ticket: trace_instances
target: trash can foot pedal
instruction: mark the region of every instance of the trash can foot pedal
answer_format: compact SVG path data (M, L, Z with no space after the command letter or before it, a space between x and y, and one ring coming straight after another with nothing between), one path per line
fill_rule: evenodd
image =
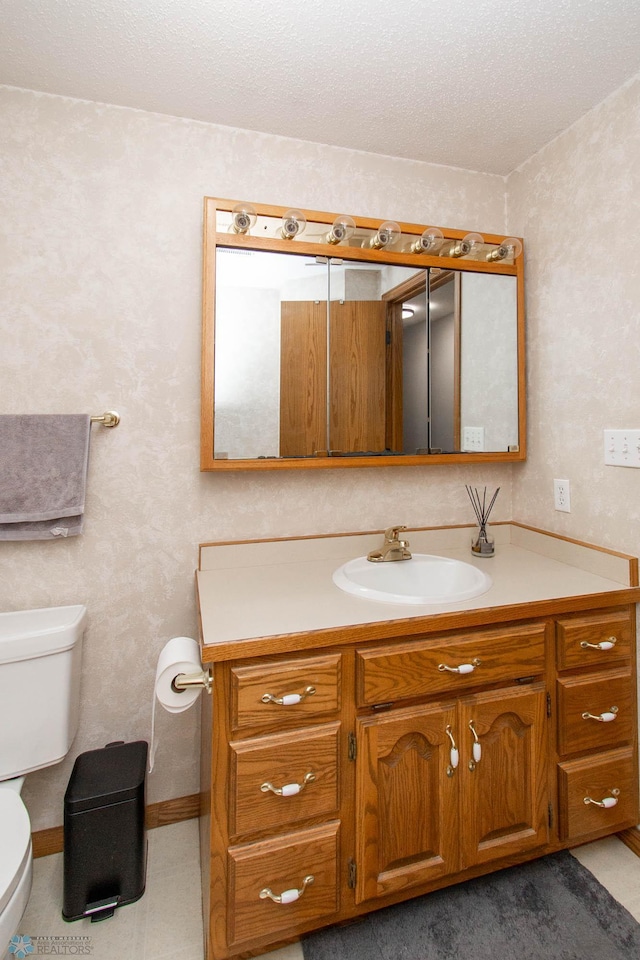
M117 896L87 904L83 914L86 917L90 917L92 923L101 921L109 918L113 916L121 898Z

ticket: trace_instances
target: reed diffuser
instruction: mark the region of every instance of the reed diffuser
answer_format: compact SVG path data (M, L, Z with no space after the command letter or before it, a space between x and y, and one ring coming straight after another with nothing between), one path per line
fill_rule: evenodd
M478 527L472 540L471 550L474 555L480 557L490 557L495 555L495 544L488 527L488 519L501 487L497 487L487 506L487 489L485 485L481 499L478 488L473 488L466 484L465 486L476 516Z

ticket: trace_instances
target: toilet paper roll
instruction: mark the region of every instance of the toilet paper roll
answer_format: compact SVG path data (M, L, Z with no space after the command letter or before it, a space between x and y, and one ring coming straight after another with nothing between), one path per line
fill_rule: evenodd
M155 685L155 694L159 702L168 712L179 713L191 707L196 700L202 688L192 688L182 691L175 690L171 685L177 675L194 673L202 669L199 645L194 639L186 637L175 637L167 642L160 653L157 665Z
M187 637L175 637L168 641L161 651L158 659L154 689L152 714L151 747L149 753L149 773L153 770L157 745L155 741L155 715L157 702L170 713L181 713L193 706L203 688L192 687L182 691L177 690L171 685L178 674L190 674L202 670L199 645L194 639Z

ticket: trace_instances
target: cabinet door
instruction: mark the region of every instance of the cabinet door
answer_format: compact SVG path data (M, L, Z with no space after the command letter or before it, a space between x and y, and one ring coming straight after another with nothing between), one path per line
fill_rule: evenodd
M327 301L286 301L281 304L280 413L280 457L310 456L327 449Z
M386 303L373 301L332 301L330 308L330 448L339 451L368 451L381 452L385 450Z
M437 878L456 870L458 856L457 823L457 800L459 769L450 770L450 741L446 731L449 725L455 737L455 706L432 705L409 708L357 721L356 825L356 902L399 891Z
M386 321L387 303L374 301L332 301L330 307L329 374L327 378L327 301L288 301L281 304L280 456L311 456L328 448L344 452L363 451L385 451ZM329 385L329 431L327 431L327 381Z
M465 742L461 749L461 791L460 824L462 867L468 867L513 854L518 854L546 843L548 838L548 784L545 691L541 684L523 689L510 688L467 698L460 703L460 730ZM479 759L473 759L474 729L481 752Z

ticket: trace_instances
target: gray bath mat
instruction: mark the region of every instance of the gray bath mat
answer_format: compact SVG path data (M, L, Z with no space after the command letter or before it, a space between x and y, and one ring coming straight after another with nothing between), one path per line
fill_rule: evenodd
M638 960L640 956L640 925L570 853L563 851L523 865L510 868L374 912L362 920L349 925L331 927L308 936L303 941L304 960Z

